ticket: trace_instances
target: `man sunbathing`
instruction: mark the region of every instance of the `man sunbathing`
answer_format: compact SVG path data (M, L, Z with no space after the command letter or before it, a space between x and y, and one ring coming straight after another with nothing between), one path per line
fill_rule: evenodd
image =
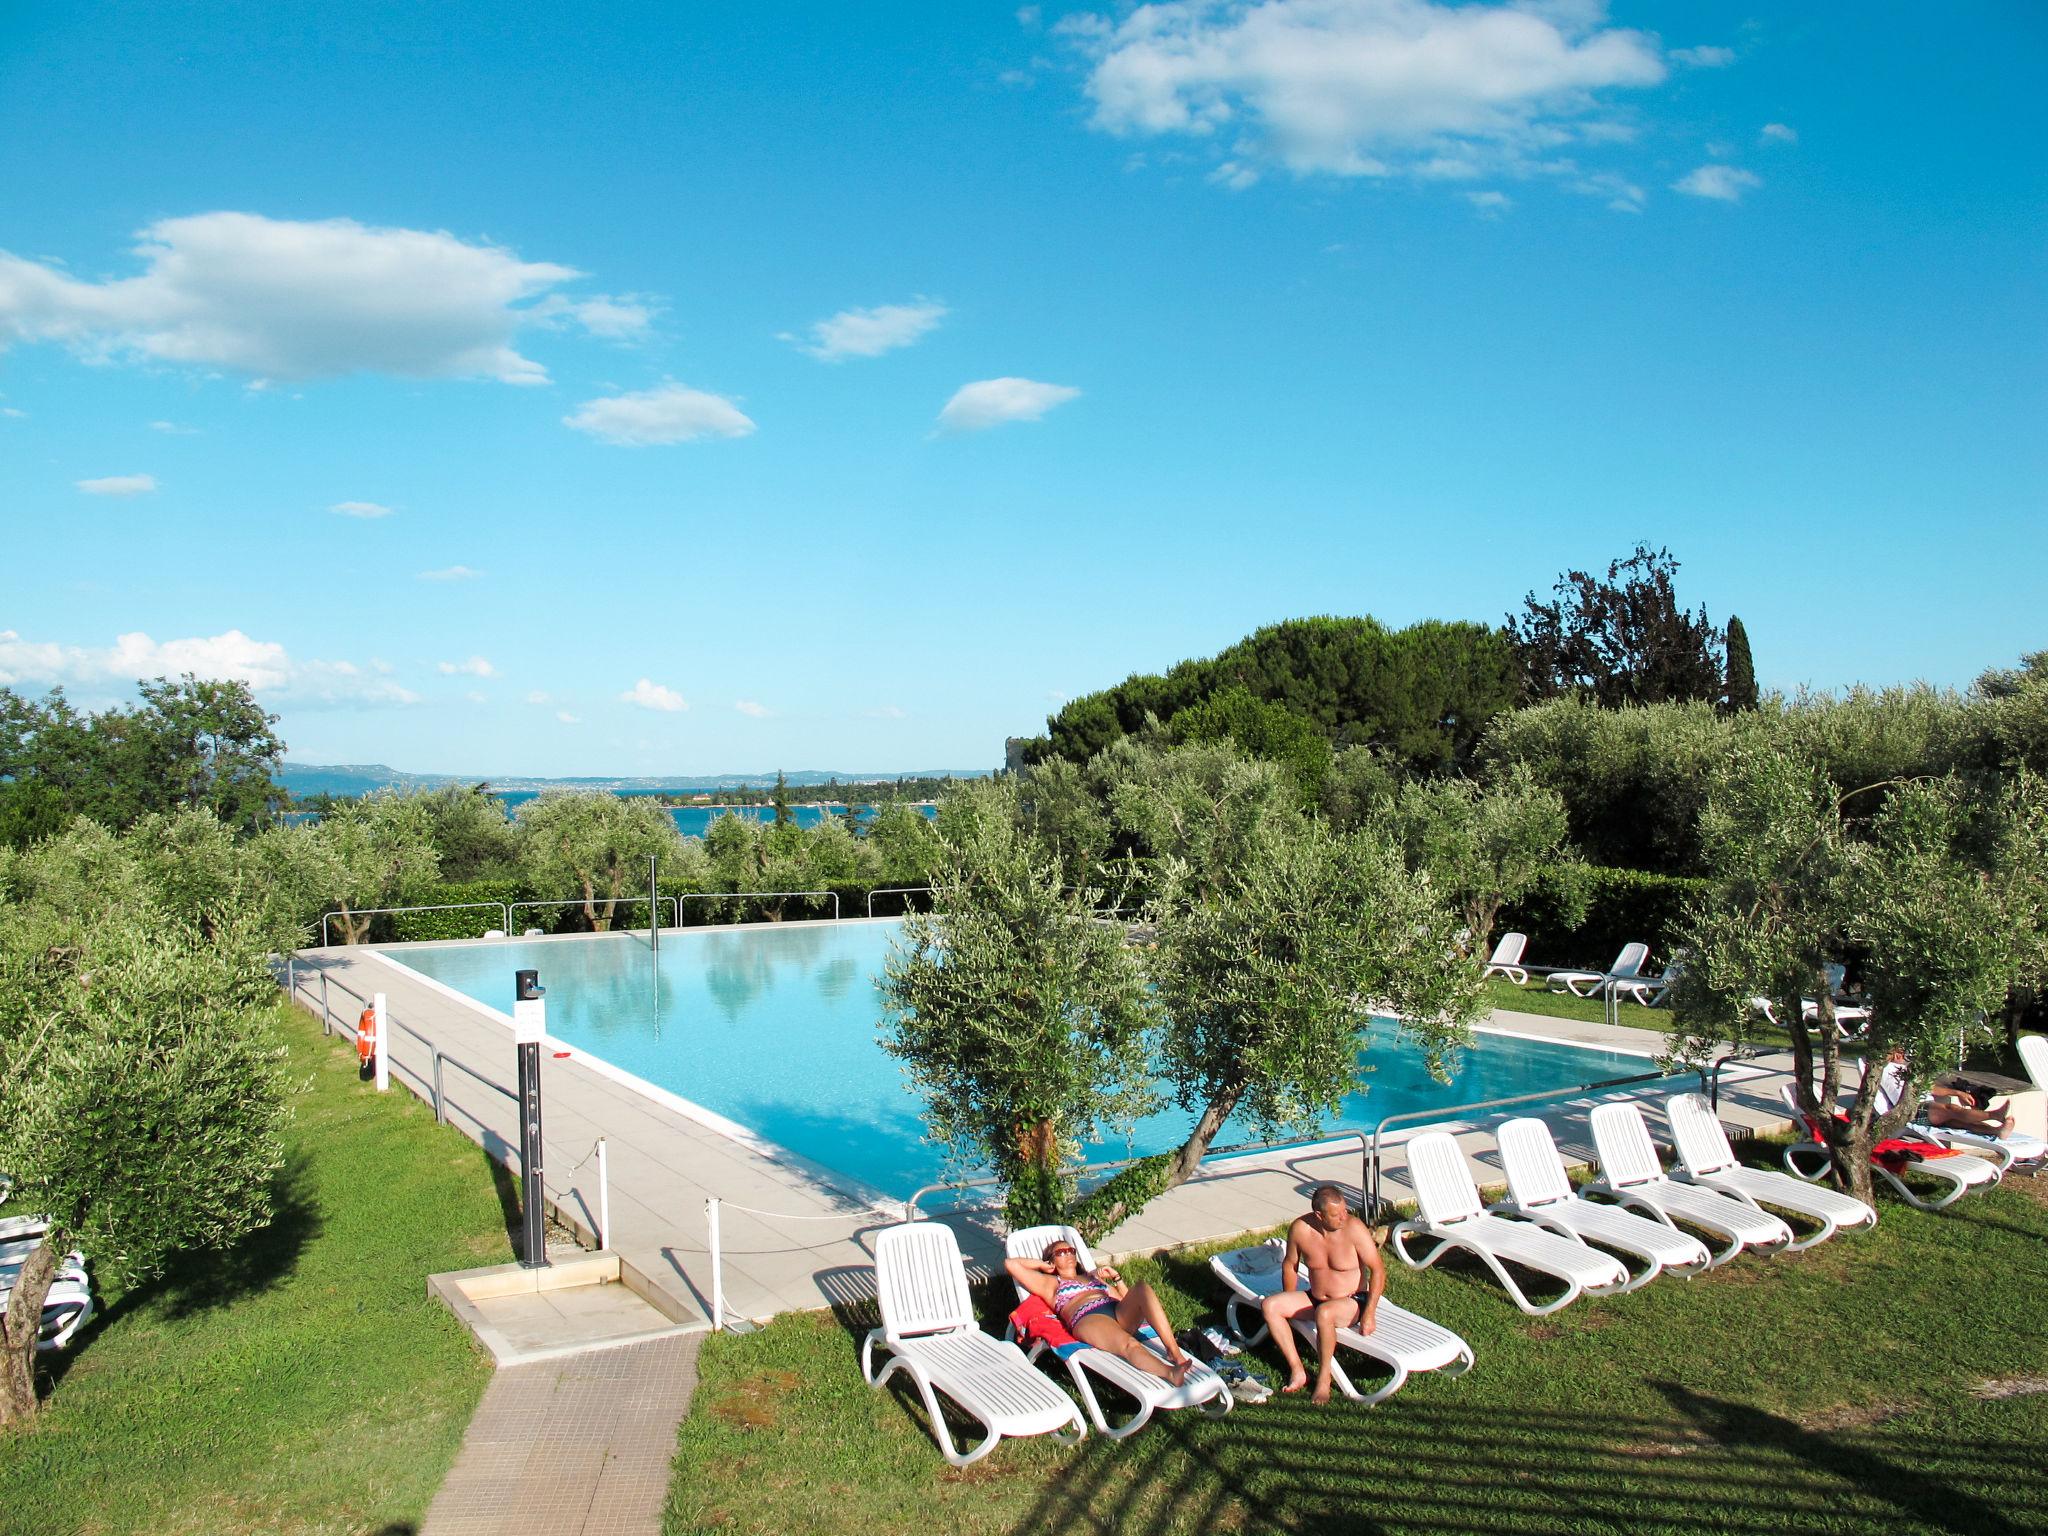
M2011 1134L2015 1121L2006 1100L1994 1099L1989 1102L1968 1090L1936 1082L1928 1087L1923 1110L1927 1125L1962 1130L1993 1138L2002 1138ZM1895 1102L1907 1092L1909 1081L1903 1049L1895 1048L1890 1052L1882 1083L1883 1090Z
M1193 1365L1180 1348L1157 1295L1143 1282L1127 1286L1113 1267L1101 1264L1088 1274L1080 1273L1075 1245L1061 1238L1048 1245L1040 1262L1016 1257L1006 1260L1006 1270L1017 1285L1048 1303L1066 1330L1083 1343L1119 1355L1133 1366L1180 1386ZM1168 1356L1164 1360L1137 1337L1139 1328L1149 1322Z
M1340 1189L1326 1183L1313 1192L1310 1212L1291 1223L1281 1267L1281 1290L1262 1301L1262 1314L1291 1372L1282 1392L1299 1392L1308 1382L1296 1345L1290 1320L1312 1307L1317 1327L1319 1366L1312 1402L1325 1405L1331 1396L1331 1367L1339 1330L1349 1325L1366 1334L1376 1327L1376 1308L1385 1288L1385 1271L1371 1230L1350 1210ZM1307 1265L1310 1288L1305 1295L1297 1289L1297 1264Z

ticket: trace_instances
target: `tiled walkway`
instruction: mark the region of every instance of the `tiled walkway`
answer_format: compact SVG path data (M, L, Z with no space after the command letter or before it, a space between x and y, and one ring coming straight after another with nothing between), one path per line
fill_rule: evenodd
M698 1334L497 1370L468 1429L458 1459L426 1515L420 1536L658 1536L678 1427L695 1388Z

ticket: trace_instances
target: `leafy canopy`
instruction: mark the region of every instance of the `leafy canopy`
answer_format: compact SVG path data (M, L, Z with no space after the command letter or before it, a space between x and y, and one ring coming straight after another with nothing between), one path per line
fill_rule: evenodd
M1144 1046L1152 1017L1152 997L1121 929L1093 920L1089 892L1066 889L1060 865L1024 828L1013 783L984 782L960 788L941 807L947 850L932 913L909 915L882 982L885 1049L898 1058L925 1099L928 1135L965 1169L986 1166L1009 1186L1012 1222L1040 1222L1058 1215L1079 1145L1147 1111L1156 1101Z

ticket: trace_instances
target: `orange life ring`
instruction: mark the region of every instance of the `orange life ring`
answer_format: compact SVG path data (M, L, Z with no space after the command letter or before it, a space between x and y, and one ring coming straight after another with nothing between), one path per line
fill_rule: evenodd
M359 1062L367 1064L373 1060L375 1053L376 1021L374 1005L365 1007L360 1016L356 1029L356 1040Z

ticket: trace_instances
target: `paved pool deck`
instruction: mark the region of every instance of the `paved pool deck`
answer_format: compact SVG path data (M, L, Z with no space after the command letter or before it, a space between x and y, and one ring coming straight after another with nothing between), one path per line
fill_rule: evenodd
M649 1093L583 1052L554 1045L543 1050L545 1185L558 1216L589 1235L598 1227L599 1194L593 1146L601 1133L608 1142L611 1229L606 1244L637 1276L650 1300L675 1322L708 1326L713 1286L707 1202L720 1200L723 1291L727 1316L761 1320L784 1311L864 1306L872 1296L873 1234L900 1219L901 1206L711 1117L692 1116L669 1096ZM445 1117L510 1168L518 1163L515 1104L453 1064L459 1062L510 1088L517 1078L510 1026L504 1017L398 966L407 945L307 949L293 961L294 997L318 1016L325 1002L335 1029L349 1029L370 993L385 992L392 1020L391 1083L432 1102L438 1051ZM1220 1159L1113 1231L1099 1246L1106 1256L1142 1253L1277 1227L1305 1208L1306 1192L1327 1181L1356 1192L1363 1181L1364 1151L1356 1141ZM1782 1129L1787 1122L1776 1094L1790 1060L1778 1055L1732 1065L1722 1074L1720 1114L1735 1132ZM1501 1010L1486 1025L1512 1033L1640 1053L1647 1072L1664 1038L1655 1032ZM952 1223L971 1262L992 1266L1001 1256L1001 1240L985 1214L955 1213L928 1201L924 1211ZM1591 1161L1587 1115L1595 1099L1542 1104L1567 1160ZM1481 1184L1502 1182L1485 1119L1461 1136ZM1382 1194L1396 1201L1411 1198L1398 1142L1382 1156ZM1634 1089L1659 1139L1665 1139L1660 1097L1692 1085L1676 1081Z

